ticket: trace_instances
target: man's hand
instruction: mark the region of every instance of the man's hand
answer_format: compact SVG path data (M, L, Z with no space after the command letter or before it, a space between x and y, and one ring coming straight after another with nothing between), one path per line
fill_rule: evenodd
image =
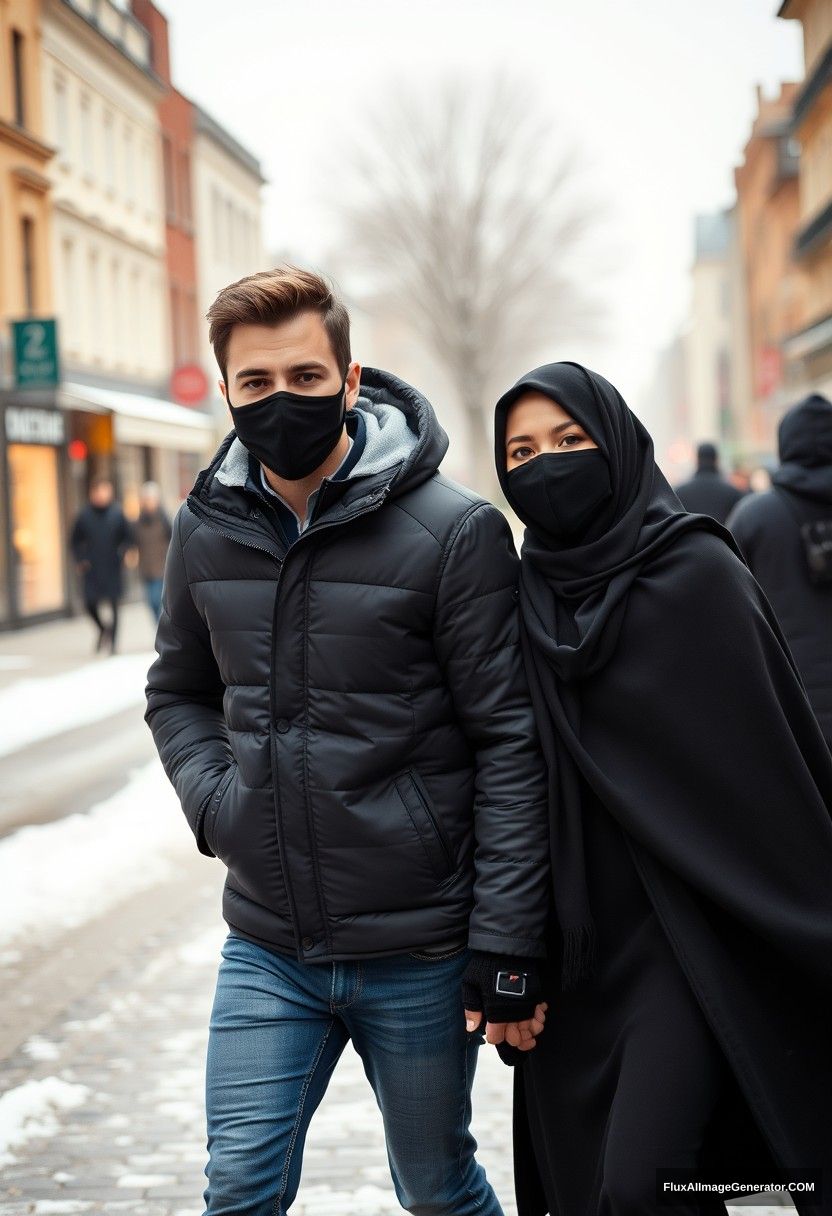
M466 1028L470 1033L479 1027L484 1017L488 1024L486 1030L487 1041L495 1044L513 1040L534 1045L534 1034L542 1031L541 1010L541 987L538 960L531 958L516 958L472 950L470 960L462 979L462 997L465 1010ZM511 1027L511 1039L507 1039L507 1030ZM539 1030L533 1032L532 1027L539 1024Z

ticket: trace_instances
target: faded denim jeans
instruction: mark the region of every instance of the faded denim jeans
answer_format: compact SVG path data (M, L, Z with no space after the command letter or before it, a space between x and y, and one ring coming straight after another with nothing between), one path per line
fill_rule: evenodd
M416 1216L502 1216L502 1208L475 1157L476 1143L470 1132L472 1082L482 1033L466 1033L459 983L469 957L466 948L433 960L415 953L373 960L304 965L230 933L224 942L211 1018L206 1077L209 1164L205 1216L284 1216L298 1191L306 1133L338 1060L351 1038L382 1113L391 1177L401 1206Z

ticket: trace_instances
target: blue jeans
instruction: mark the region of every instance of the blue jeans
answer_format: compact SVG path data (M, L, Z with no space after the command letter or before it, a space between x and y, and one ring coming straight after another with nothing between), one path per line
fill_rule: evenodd
M210 1023L206 1076L209 1165L205 1216L284 1216L297 1194L307 1129L347 1041L351 1038L381 1110L392 1179L401 1206L418 1216L502 1216L502 1208L475 1157L476 1142L470 1132L471 1089L482 1032L466 1033L459 983L469 957L466 948L438 960L406 954L381 959L304 965L229 933L224 943Z
M149 578L144 580L145 593L147 602L157 622L161 616L163 579L161 578Z

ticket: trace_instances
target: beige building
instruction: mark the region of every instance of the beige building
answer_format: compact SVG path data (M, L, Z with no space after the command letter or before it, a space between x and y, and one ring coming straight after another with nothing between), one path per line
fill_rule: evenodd
M805 316L800 327L791 333L784 345L789 381L796 393L816 389L832 397L832 0L787 0L780 6L779 17L801 21L804 42L805 78L794 104L792 131L800 146L799 179L799 222L795 242L795 254L805 278Z

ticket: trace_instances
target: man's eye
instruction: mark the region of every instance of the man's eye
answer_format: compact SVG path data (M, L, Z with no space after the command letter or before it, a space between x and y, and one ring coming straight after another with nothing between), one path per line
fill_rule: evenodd
M244 382L244 387L247 389L258 389L266 386L267 382L263 379L252 379Z
M297 378L299 382L304 385L309 385L320 379L319 373L309 372L304 373L300 373Z

